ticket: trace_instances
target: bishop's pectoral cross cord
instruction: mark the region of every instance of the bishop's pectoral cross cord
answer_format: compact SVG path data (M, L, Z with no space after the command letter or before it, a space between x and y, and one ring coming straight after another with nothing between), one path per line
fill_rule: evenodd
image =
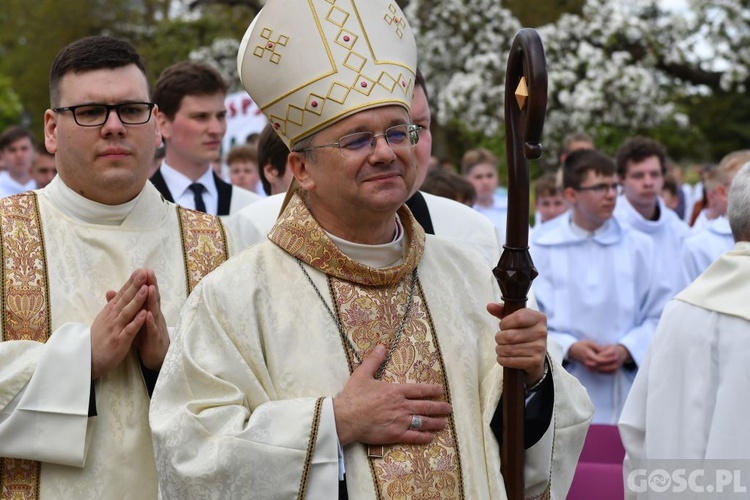
M417 268L415 267L411 275L411 283L405 312L402 318L397 332L391 345L386 358L379 368L375 376L376 379L380 379L387 365L390 360L397 345L401 338L405 328L412 305L417 281ZM297 258L296 261L327 311L336 325L341 337L345 340L354 357L360 365L362 360L350 338L346 333L339 319L325 300L320 291L305 268L301 260Z
M411 283L405 312L402 318L398 330L385 359L376 373L375 378L379 380L382 376L384 371L392 356L395 349L401 338L406 326L411 309L417 281L417 267L415 267L411 275ZM301 260L297 258L297 263L336 325L341 338L345 340L347 346L358 363L361 364L362 360L351 340L344 330L343 326L337 316L325 300L320 291L305 268ZM386 448L382 445L368 445L368 458L383 458ZM333 297L333 291L331 290L332 299Z

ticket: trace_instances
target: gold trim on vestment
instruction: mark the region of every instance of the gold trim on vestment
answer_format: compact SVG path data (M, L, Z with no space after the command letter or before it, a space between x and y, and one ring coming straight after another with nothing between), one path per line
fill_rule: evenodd
M27 340L44 343L48 340L51 330L48 276L46 265L47 260L36 193L28 192L0 199L0 248L2 263L2 329L2 341ZM0 500L35 500L39 498L41 463L37 461L12 458L0 458Z
M410 244L402 264L385 269L375 268L354 262L338 249L313 217L304 201L304 190L299 190L294 194L269 234L269 239L288 253L314 268L333 277L367 286L381 286L394 284L412 273L424 253L425 233L421 226L417 223L406 205L402 206L398 213L406 234L406 239Z
M272 241L290 254L327 275L331 299L336 316L348 338L341 340L351 372L359 365L358 359L365 359L378 344L390 349L407 308L412 272L418 264L424 249L425 234L407 208L401 208L399 215L409 244L402 264L386 269L372 268L354 261L341 252L314 219L299 193L295 195L268 236ZM425 445L398 444L385 446L383 457L368 457L376 498L465 498L456 428L453 417L449 416L446 428L436 433L432 443ZM418 287L401 337L395 346L381 378L384 382L439 384L445 389L441 401L451 402L445 365L423 291Z
M2 262L2 285L3 324L2 341L27 340L45 343L51 332L51 320L46 252L36 192L29 192L0 199L0 247ZM227 259L228 255L226 237L223 226L217 217L177 207L178 211L188 294L205 275ZM35 500L39 498L41 462L3 457L0 461L0 500Z
M187 290L188 296L200 280L226 260L228 256L226 236L223 225L218 217L177 206L182 244Z
M297 498L300 500L304 500L306 496L312 465L312 460L316 443L317 441L321 418L322 409L325 398L320 397L316 402L306 456L305 463L300 483L299 493Z

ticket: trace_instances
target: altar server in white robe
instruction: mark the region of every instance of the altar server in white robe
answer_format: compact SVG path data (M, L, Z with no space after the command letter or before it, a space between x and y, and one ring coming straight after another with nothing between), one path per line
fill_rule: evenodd
M361 500L404 497L505 499L496 431L500 428L502 364L525 370L529 400L527 410L526 491L529 496L551 493L552 498L565 498L593 409L581 385L546 355L546 328L543 314L526 308L504 318L498 333L499 289L482 258L470 261L456 244L425 234L404 203L412 191L416 176L414 148L419 136L407 113L413 91L417 44L397 4L384 0L337 1L335 7L325 2L269 0L246 33L237 60L244 85L290 147L289 164L299 185L267 240L249 248L200 283L189 300L155 390L151 416L162 494L168 498L349 498ZM338 95L342 81L355 86ZM289 109L305 110L292 118Z
M666 306L644 364L637 376L619 422L620 433L629 459L750 459L750 426L746 425L750 402L746 394L750 370L750 310L747 305L750 294L750 165L746 165L737 174L730 189L728 215L730 226L737 242L734 248L721 256L687 288Z
M547 313L550 336L562 345L566 369L586 386L595 408L594 423L616 424L635 373L644 357L662 308L668 299L668 289L655 281L655 257L651 239L621 224L612 215L617 198L618 186L614 161L596 150L577 150L567 156L563 168L563 190L571 210L536 230L532 237L531 253L539 275L533 284L540 311Z
M682 249L683 271L683 288L688 285L704 271L705 271L714 260L727 251L733 248L735 243L726 214L728 205L728 193L734 177L741 168L750 161L750 150L741 150L726 154L717 167L713 169L706 175L705 186L709 205L716 217L708 221L702 229L695 231L686 238Z
M673 210L668 209L659 196L661 192L666 172L666 154L663 146L655 140L645 137L632 137L619 148L616 156L617 172L622 184L622 194L618 199L614 214L620 223L628 225L651 238L656 252L659 272L662 276L658 282L668 284L672 296L681 290L683 282L681 252L683 243L689 232L689 228Z
M58 174L44 189L5 198L0 202L2 292L0 368L0 499L157 499L157 481L148 420L149 395L169 345L168 325L175 325L179 310L198 279L226 258L228 243L217 218L181 209L165 201L146 178L159 138L142 60L129 43L107 37L87 37L69 45L53 61L50 78L51 108L44 113L45 147L54 153Z

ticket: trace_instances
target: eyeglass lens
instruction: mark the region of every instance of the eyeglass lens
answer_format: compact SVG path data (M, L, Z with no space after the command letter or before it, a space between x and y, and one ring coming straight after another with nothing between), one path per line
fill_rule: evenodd
M384 137L389 146L394 149L410 147L416 144L418 137L417 132L412 125L406 124L391 127L386 130L384 134L375 134L371 132L361 132L345 136L340 139L338 143L343 155L349 152L359 152L363 150L370 150L374 149L377 138Z
M144 103L126 103L111 106L103 105L85 105L74 109L74 116L78 124L84 126L94 126L104 124L107 120L111 109L115 110L120 120L124 124L128 124L133 125L146 123L150 119L151 113L151 105Z

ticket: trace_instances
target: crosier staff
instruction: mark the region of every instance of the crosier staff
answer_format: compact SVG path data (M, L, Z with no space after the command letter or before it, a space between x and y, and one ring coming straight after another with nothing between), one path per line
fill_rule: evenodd
M532 29L521 29L512 42L507 65L505 91L505 126L508 169L508 208L506 238L503 253L493 273L499 284L505 305L504 316L525 307L532 280L537 276L528 248L529 206L529 172L527 159L539 159L542 153L541 138L545 115L547 96L547 83L546 60L542 43L538 33ZM502 472L509 500L524 499L524 427L525 397L524 374L522 370L503 368L503 436L501 452Z

